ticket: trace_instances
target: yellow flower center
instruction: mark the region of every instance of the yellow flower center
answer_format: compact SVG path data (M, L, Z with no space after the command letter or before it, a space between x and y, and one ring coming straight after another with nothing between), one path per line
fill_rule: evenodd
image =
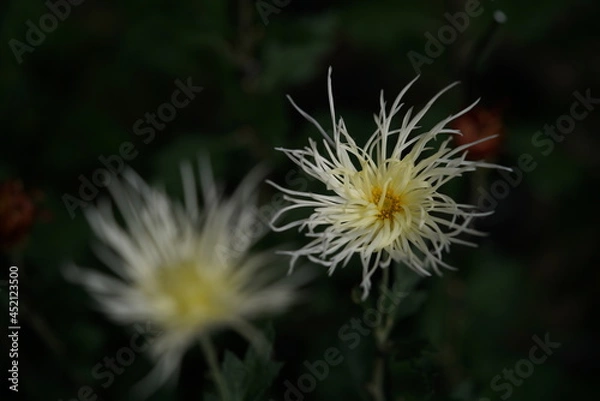
M196 262L188 261L172 266L167 266L159 268L151 284L145 287L145 293L151 301L156 301L162 311L163 324L172 327L194 327L211 324L231 317L232 311L232 296L238 293L235 279L218 267L213 268L199 267Z
M377 216L380 220L392 219L396 213L402 212L402 196L395 193L389 189L386 190L383 201L381 199L383 193L382 189L378 187L373 187L371 195L372 195L371 202L377 206L379 213Z

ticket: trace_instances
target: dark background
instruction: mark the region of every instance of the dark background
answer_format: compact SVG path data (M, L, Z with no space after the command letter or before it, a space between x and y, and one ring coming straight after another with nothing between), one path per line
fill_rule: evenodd
M299 148L320 134L294 110L284 96L289 93L299 105L329 128L326 82L327 68L332 65L337 110L360 145L374 130L372 114L379 111L379 90L384 89L389 102L416 74L408 55L412 51L425 55L426 31L435 36L448 21L443 14L466 9L462 1L399 2L394 0L312 2L293 0L269 16L266 26L253 1L83 1L38 44L17 58L10 45L12 39L27 43L28 19L39 27L39 18L50 11L41 1L23 0L0 3L0 176L5 190L0 191L1 267L19 266L20 321L20 398L30 400L71 400L82 385L90 385L102 400L129 400L129 388L149 371L152 362L140 355L106 390L91 374L92 367L127 344L132 333L94 311L88 294L64 280L60 268L67 260L104 269L90 251L91 232L79 207L70 215L64 203L65 194L79 198L81 174L89 179L101 165L100 156L118 155L123 142L130 141L138 153L126 163L152 182L162 182L173 196L180 195L179 162L209 153L217 178L233 188L252 167L266 160L272 169L270 178L283 185L294 166L275 147ZM421 78L407 96L407 105L422 106L435 93L458 78L465 83L444 96L424 119L425 128L482 96L482 105L494 109L502 124L502 140L492 161L516 167L521 154L530 154L536 164L495 208L496 214L477 223L491 234L475 249L455 247L446 259L460 270L422 281L413 295L414 312L399 322L395 335L397 356L393 370L398 400L461 400L500 400L505 391L494 391L489 381L528 356L534 334L562 345L511 393L511 400L559 400L596 399L599 349L593 324L597 317L599 281L597 250L599 160L597 154L600 113L594 109L546 155L531 142L537 132L569 112L577 92L600 98L600 36L597 29L600 6L596 1L549 0L544 2L481 1L481 15L470 18L467 28L430 63L422 65ZM324 273L310 286L311 298L275 321L275 358L284 364L270 391L271 398L282 401L285 380L296 381L306 370L302 362L320 360L331 345L344 351L344 361L305 398L323 400L364 399L372 362L370 338L351 351L338 339L338 329L363 311L349 297L360 278L357 261L330 278ZM204 89L150 140L134 131L136 121L170 99L178 80L188 80ZM210 385L201 354L196 348L186 356L178 386L161 389L152 400L199 400ZM477 201L476 187L488 189L500 176L493 172L451 184L447 190L465 202ZM231 332L216 337L219 347L242 355L247 345ZM307 239L292 232L266 236L261 246L272 246L284 240L302 245ZM481 46L498 7L509 19ZM265 184L263 199L268 203L276 192ZM8 310L5 286L1 305ZM7 355L2 356L2 372L6 372ZM1 348L9 346L4 335Z

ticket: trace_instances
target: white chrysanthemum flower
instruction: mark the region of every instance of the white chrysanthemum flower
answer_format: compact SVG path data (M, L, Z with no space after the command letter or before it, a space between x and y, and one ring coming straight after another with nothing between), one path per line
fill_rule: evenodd
M258 170L253 171L228 199L223 199L213 180L209 165L205 163L200 170L204 210L199 210L194 174L190 165L182 165L185 205L170 199L163 191L150 187L131 170L124 173L124 179L109 186L110 193L120 212L124 225L116 221L109 202L100 203L98 208L88 208L86 216L99 241L98 256L119 277L114 277L71 266L67 273L69 278L84 285L108 315L121 323L149 322L158 327L162 333L152 341L150 352L158 362L154 371L140 385L153 389L176 375L184 352L198 338L220 328L233 328L255 345L266 342L248 321L252 318L283 310L295 300L295 288L299 282L292 283L288 278L279 279L266 265L272 261L273 251L249 255L248 250L267 230L257 230L261 223L258 219L255 188L264 175Z
M424 108L414 115L411 107L406 113L400 126L392 126L392 120L402 107L401 99L418 77L409 83L396 98L388 112L381 92L379 115L375 115L376 130L363 147L358 146L347 130L343 118L336 124L330 67L328 77L328 92L333 131L333 140L318 123L289 99L295 108L308 120L315 125L324 137L322 151L314 140L309 139L309 146L299 150L278 148L309 175L325 184L329 192L325 194L295 191L270 183L286 194L284 198L293 203L281 210L271 219L272 230L281 231L294 227L307 231L307 237L315 238L301 249L284 253L291 255L291 268L300 256L305 256L314 262L328 267L331 275L339 264L345 266L354 254L359 254L363 268L363 296L367 297L370 287L370 278L379 266L385 268L392 260L403 263L423 275L430 275L432 270L439 274L439 267L453 268L442 261L442 254L453 243L476 245L459 238L460 234L483 235L469 226L472 218L487 214L476 211L474 206L456 203L451 197L440 193L440 188L450 180L478 167L503 168L499 166L482 162L466 161L465 156L467 148L481 141L454 148L449 147L450 137L437 148L430 146L439 134L460 134L460 132L446 127L449 122L470 110L475 104L441 121L426 132L412 134L420 128L418 124L436 100L456 83L445 88L430 100ZM313 211L309 217L281 226L274 225L283 214L296 208L309 208Z

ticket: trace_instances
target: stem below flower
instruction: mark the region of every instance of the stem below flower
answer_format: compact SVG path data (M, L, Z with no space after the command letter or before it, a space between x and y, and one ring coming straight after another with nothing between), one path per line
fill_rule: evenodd
M394 323L394 309L386 316L382 315L379 324L376 328L374 334L378 355L375 361L372 380L369 386L369 390L373 396L374 401L384 401L392 399L391 390L389 387L389 368L386 354L388 350L388 338ZM391 267L383 268L383 275L380 288L381 292L380 297L384 296L385 292L389 291L390 271Z
M375 361L374 370L372 381L369 389L375 401L385 401L386 399L384 388L385 388L385 378L386 362L384 356L378 356Z
M220 397L221 401L230 401L229 393L228 389L218 363L216 352L212 343L207 336L200 336L200 343L208 363L214 383L218 390Z

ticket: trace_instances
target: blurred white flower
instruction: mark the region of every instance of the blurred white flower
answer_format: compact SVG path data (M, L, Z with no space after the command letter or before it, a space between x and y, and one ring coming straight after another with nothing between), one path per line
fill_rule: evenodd
M150 187L131 170L124 172L124 179L108 187L112 198L120 212L124 224L120 224L114 217L111 204L106 200L95 208L88 208L86 216L100 243L97 252L98 256L118 277L114 277L70 265L66 272L69 278L82 284L86 287L104 312L120 323L150 322L163 332L151 343L150 352L157 362L155 369L140 385L150 392L177 374L182 356L189 346L198 338L220 328L233 328L255 345L261 346L262 336L248 321L253 318L282 311L294 301L298 282L282 278L266 267L272 260L273 251L249 255L248 250L266 230L254 230L258 222L255 188L265 175L257 169L251 172L229 199L225 199L215 185L209 164L204 162L199 170L205 210L199 210L194 174L190 165L182 165L185 205L171 199L161 190Z
M310 138L308 146L300 150L278 148L307 173L326 185L326 194L296 191L269 182L285 194L285 199L293 203L274 215L270 225L274 231L281 231L296 227L313 240L299 250L284 252L291 255L291 269L298 257L305 256L314 262L329 267L329 274L333 273L338 265L345 266L354 254L359 254L363 268L363 298L368 295L372 275L378 267L386 268L392 260L403 263L423 275L430 275L431 269L440 275L439 267L453 268L442 261L442 254L453 243L475 246L475 244L459 238L459 234L483 235L469 226L472 218L487 214L475 211L475 206L456 203L452 198L439 192L441 187L450 180L479 167L504 168L493 164L466 160L465 156L469 147L492 137L454 148L449 147L450 136L437 147L432 142L441 134L461 134L458 130L446 128L449 122L470 110L475 104L441 121L427 131L414 134L419 128L418 124L436 100L456 83L445 88L432 98L423 109L414 115L411 107L406 113L400 126L392 126L392 120L402 107L401 99L417 78L410 82L397 97L388 111L381 92L379 115L375 115L376 130L361 148L347 131L343 118L336 124L330 67L328 77L328 92L333 131L333 138L311 117L290 100L294 107L308 120L315 125L324 137L322 149ZM311 216L280 226L275 224L283 214L298 208L309 208L312 212Z

